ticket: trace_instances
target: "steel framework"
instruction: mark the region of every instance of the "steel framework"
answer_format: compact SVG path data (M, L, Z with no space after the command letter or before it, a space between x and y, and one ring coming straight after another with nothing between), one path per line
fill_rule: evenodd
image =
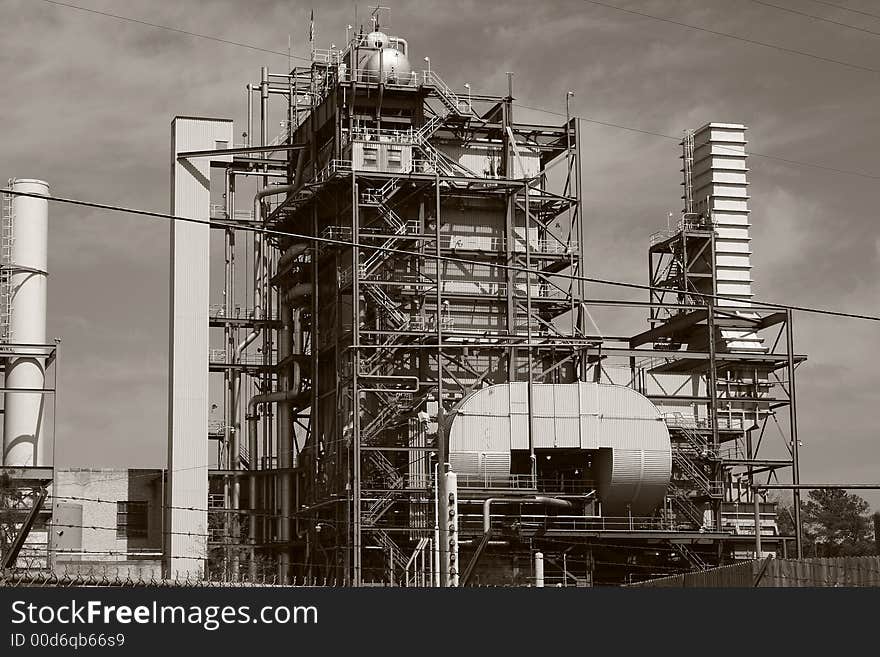
M590 583L602 571L608 581L629 581L654 569L702 568L722 563L754 544L756 528L765 527L773 505L760 505L754 492L759 476L790 468L797 484L796 366L805 358L794 353L790 313L752 304L747 314L715 302L715 230L711 215L694 212L691 199L677 228L651 238L649 302L586 298L582 268L585 231L580 195L580 135L576 119L552 126L519 120L515 113L511 73L506 96L457 94L432 70L388 74L357 69L361 51L376 48L360 33L341 50L314 51L312 64L281 75L262 70L260 82L249 85L246 143L238 148L180 154L187 158L233 155L231 162L217 162L224 174L224 198L211 208L224 240L223 300L211 309L209 326L222 332L222 346L211 349L210 370L223 375L223 417L208 429L217 444L217 466L211 473L209 571L229 579L320 578L352 584L444 585L457 581L534 582L529 560L536 550L566 585ZM650 518L603 516L588 477L573 485L540 459L533 444L532 385L580 381L614 382L635 388L664 410L673 441L673 480L665 506ZM461 564L450 565L450 538L441 514L447 512L448 419L468 395L486 384L528 383L529 451L514 456L512 475L459 482L453 512L460 513ZM591 335L589 308L647 309L651 329L629 338ZM763 458L764 433L786 408L790 459ZM729 331L766 335L767 349L742 352L730 347ZM259 180L252 213L236 210L237 188L251 177ZM284 130L269 140L271 98L284 102ZM579 508L567 514L547 507L548 497ZM486 529L479 509L495 503L498 511ZM259 144L254 133L254 99L259 101ZM780 536L766 535L764 543L785 543Z

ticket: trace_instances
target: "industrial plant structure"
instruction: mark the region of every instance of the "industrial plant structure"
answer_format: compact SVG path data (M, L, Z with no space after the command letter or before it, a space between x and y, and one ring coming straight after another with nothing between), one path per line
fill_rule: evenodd
M682 137L683 208L679 219L651 237L643 301L594 296L584 259L593 219L582 210L580 122L566 110L564 122L537 122L515 105L513 73L502 96L455 90L426 62L418 70L406 39L383 32L376 9L370 30L349 31L343 48L312 49L310 65L262 74L246 87L247 126L239 132L229 119L179 116L172 121L170 343L168 457L162 530L166 576L216 578L416 586L617 584L790 551L801 556L797 489L794 503L796 537L779 536L773 503L761 498L759 481L781 474L799 483L795 369L806 357L794 353L791 310L752 302L745 125L711 122ZM3 471L31 496L22 505L19 537L39 524L53 465L44 430L47 368L56 356L45 335L46 183L18 180L4 204L0 298L4 384ZM597 312L637 318L626 335L604 335L594 319ZM786 458L766 458L766 429L783 432Z
M745 126L712 122L683 137L684 207L679 221L651 237L645 301L588 298L584 252L592 221L581 209L579 123L569 115L563 123L534 123L515 106L512 73L503 96L454 91L429 64L416 71L407 40L382 32L374 12L372 31L350 33L343 49L312 49L311 65L262 76L247 87L248 124L240 147L231 120L177 116L172 125L172 207L173 229L168 566L170 574L203 570L231 580L273 575L284 581L309 576L347 584L441 585L623 582L755 557L755 526L769 551L789 549L775 527L775 507L753 494L751 483L787 468L797 483L795 366L805 358L793 352L790 312L752 303ZM601 335L590 313L641 310L649 325L624 336ZM784 459L762 458L760 450L768 422L783 429L792 452ZM223 242L223 270L210 264L212 228Z
M54 417L49 413L54 401L54 365L57 354L57 342L47 343L46 324L48 262L48 184L40 179L10 179L7 186L14 194L3 194L0 224L0 369L3 375L3 447L0 465L0 510L2 514L3 549L2 569L13 565L19 557L38 568L48 565L46 525L51 515L51 507L45 504L53 474L54 446ZM47 368L52 368L52 375L47 379Z

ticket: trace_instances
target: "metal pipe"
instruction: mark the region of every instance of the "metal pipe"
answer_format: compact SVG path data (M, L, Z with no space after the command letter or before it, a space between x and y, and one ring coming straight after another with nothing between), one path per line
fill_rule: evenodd
M310 296L313 290L311 283L300 283L288 289L281 296L284 302L291 305L303 298Z
M442 271L441 248L441 204L439 170L435 170L434 188L435 192L435 228L436 278L436 321L437 347L437 457L439 465L438 476L436 483L438 498L445 508L447 499L446 474L448 467L448 457L446 423L443 401L443 369L442 365L443 351L442 343L443 337L441 309L442 309ZM439 587L449 587L451 578L446 566L448 562L449 538L445 530L439 530Z
M260 97L261 97L260 115L261 123L261 146L266 146L268 142L268 101L269 97L268 90L268 71L267 67L261 67Z
M276 415L276 426L278 461L281 468L285 469L280 478L280 515L279 538L284 545L279 553L279 581L283 584L288 583L290 560L291 516L291 476L289 470L293 465L292 453L293 446L290 410L288 404L278 404ZM293 343L291 332L291 309L282 297L279 304L279 317L281 326L278 332L278 363L282 362L289 357L292 351ZM282 367L278 373L278 387L280 391L298 392L298 387L290 387L290 377L288 367Z
M258 253L262 251L262 244L259 232L254 232L255 245L254 262L255 278L254 301L254 319L261 319L262 299L261 289L262 285L262 276L260 276L258 263L261 257ZM261 200L268 196L289 192L293 190L293 185L265 186L256 192L253 203L254 215L254 221L262 221L262 207ZM242 341L236 349L234 362L238 362L246 348L262 333L262 328L257 327Z
M487 498L483 503L483 532L488 534L491 530L491 518L490 511L492 503L536 503L559 508L572 508L573 504L567 500L543 496L536 496L531 498L515 497L499 497Z
M786 309L787 366L789 379L789 399L790 435L792 443L792 456L793 460L792 477L792 482L795 486L793 490L793 503L795 531L796 555L798 559L803 558L803 546L801 520L800 475L799 468L799 446L797 428L797 418L796 395L793 335L793 314L791 309Z
M232 430L232 406L235 398L232 371L227 369L223 373L223 445L225 452L225 467L234 470L238 470L238 446L237 437ZM235 252L235 231L228 227L223 232L224 263L225 267L223 282L223 314L228 318L232 316L235 285L233 279ZM223 488L224 507L232 510L226 513L225 519L227 542L234 534L233 526L236 520L235 503L235 488L237 484L237 477L225 477ZM226 169L226 216L231 217L235 215L234 177L229 169ZM226 321L223 325L224 346L226 350L226 363L230 362L235 351L235 334L230 324ZM228 546L224 555L224 576L227 580L238 571L234 564L234 558L237 548Z
M434 513L434 534L432 550L433 552L433 560L434 570L432 574L433 587L441 587L440 576L440 558L441 560L440 543L439 514L439 491L438 468L438 464L435 460L434 467L434 491L435 495L434 500L435 504Z
M535 585L536 588L544 588L544 560L543 553L537 551L534 556Z
M351 520L353 536L352 547L352 585L359 588L362 584L362 514L361 455L361 437L359 375L360 362L359 351L355 349L352 355L352 430L353 434L352 465L352 501L351 512L353 516ZM360 264L358 186L356 174L353 173L351 190L352 210L352 228L354 245L352 249L352 335L354 344L360 343Z
M276 276L284 275L292 266L297 257L308 251L312 246L306 241L291 245L279 259L276 266Z
M250 509L252 512L249 519L249 541L251 546L255 545L257 535L256 508L257 479L254 455L257 448L257 421L259 417L256 410L259 405L270 403L286 403L295 401L299 394L293 390L262 393L253 396L248 403L246 418L248 423L248 441L251 454L250 458L251 474L249 478ZM250 574L252 578L256 576L256 563L252 552L249 565Z
M758 491L755 487L755 477L753 468L750 464L747 469L751 494L753 498L753 510L755 533L755 559L761 558L762 552L762 539L760 529L760 507ZM746 432L746 443L747 457L749 461L753 460L755 457L752 440L751 431Z
M262 314L258 317L266 320L269 316L270 292L268 281L269 273L269 241L264 235L259 235L260 246L259 257L255 254L255 265L259 270L259 293ZM261 69L260 90L260 147L268 146L268 110L269 94L268 69L264 65ZM263 449L261 454L263 468L270 465L272 427L267 412L262 416L262 437ZM272 332L264 328L262 335L262 359L265 371L270 362ZM269 390L271 386L270 374L264 372L259 375L262 385L262 390ZM262 505L265 511L268 507L268 479L266 477ZM268 525L268 517L263 515L262 525L264 536ZM254 218L264 222L263 213L258 214L255 207ZM263 190L268 189L268 177L262 178ZM258 191L256 198L257 202L263 198ZM266 171L268 167L264 165L262 170Z
M250 147L253 145L253 140L252 136L253 130L253 87L249 82L246 86L248 100L247 105L247 146Z
M519 157L512 131L509 126L508 128L511 138L511 145L515 152L524 176L526 179L524 187L526 268L527 340L529 345L526 350L527 360L527 374L528 378L527 391L528 425L528 439L530 470L533 486L537 487L537 464L534 443L534 414L533 405L534 389L533 370L532 325L531 260L530 227L531 222L530 213L530 181Z

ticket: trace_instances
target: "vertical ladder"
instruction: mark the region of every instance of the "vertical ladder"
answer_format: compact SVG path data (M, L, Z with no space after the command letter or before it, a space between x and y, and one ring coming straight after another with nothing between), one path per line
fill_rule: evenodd
M10 342L12 338L10 326L12 305L12 252L14 240L14 197L10 194L3 194L2 209L2 219L0 219L0 342ZM9 179L8 184L9 189L13 186L14 179Z
M694 213L693 185L694 138L694 130L687 130L682 142L683 150L683 164L685 196L685 213Z

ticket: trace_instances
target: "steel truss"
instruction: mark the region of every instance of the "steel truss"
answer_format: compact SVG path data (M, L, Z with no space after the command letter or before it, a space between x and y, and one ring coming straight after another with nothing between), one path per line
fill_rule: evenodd
M274 575L282 581L305 577L350 583L437 584L450 578L434 554L445 539L435 527L436 500L444 494L441 474L447 461L447 418L469 394L485 385L522 381L532 384L596 380L627 384L661 405L692 409L666 418L674 441L674 482L665 508L654 518L586 518L551 514L533 502L537 493L555 492L540 476L533 447L522 471L501 488L487 482L463 481L459 492L464 556L492 572L499 557L474 510L499 495L516 500L499 506L518 529L499 529L511 558L542 548L569 584L592 581L598 555L618 549L629 558L663 546L683 568L719 564L752 538L724 524L732 512L731 485L790 468L798 478L794 370L805 358L792 353L790 314L752 305L747 315L705 301L713 286L713 226L686 215L678 229L654 239L648 255L653 291L648 302L587 299L581 280L585 229L580 202L580 137L576 120L558 126L517 123L512 94L464 102L432 71L404 84L341 75L337 57L283 75L263 74L247 95L261 100L260 146L253 146L254 122L249 120L247 142L226 165L226 204L215 212L247 229L255 225L332 241L252 233L252 268L244 273L252 298L241 300L238 229L225 225L224 304L211 314L211 327L223 330L223 347L210 356L210 369L223 375L224 419L212 427L220 461L210 486L220 502L211 514L217 570L229 580ZM591 335L588 307L649 308L651 329L630 339ZM411 160L394 169L368 166L354 151L369 143L399 143ZM762 459L765 429L789 408L790 459ZM760 354L729 351L721 335L729 329L779 333ZM236 186L243 175L263 177L264 189L251 214L236 212ZM274 141L268 140L268 98L274 94L286 99L286 129ZM492 153L484 170L472 171L456 153L470 149ZM635 567L617 564L613 577L631 578ZM662 385L675 377L689 379L689 387ZM577 555L577 566L566 563L566 554Z

